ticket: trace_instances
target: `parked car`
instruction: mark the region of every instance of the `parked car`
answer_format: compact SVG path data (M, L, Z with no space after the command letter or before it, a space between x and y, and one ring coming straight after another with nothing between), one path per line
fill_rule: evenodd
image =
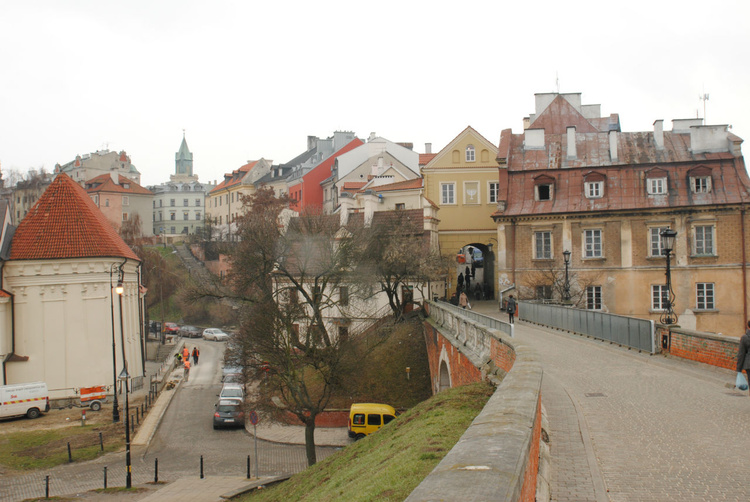
M164 333L171 334L177 334L179 331L179 327L176 323L170 322L165 322L164 325Z
M232 383L230 384L224 384L220 393L219 396L220 399L235 399L244 400L244 391L243 387L239 384Z
M348 437L358 440L378 430L384 425L389 423L396 418L396 412L394 408L389 405L372 403L356 403L351 406L350 411Z
M225 333L220 329L216 328L208 328L203 331L203 336L202 334L203 339L207 340L220 341L225 341L229 339L229 335Z
M213 428L217 429L220 427L244 427L245 423L245 419L242 401L237 399L220 399L215 406L213 418Z
M187 325L181 327L178 332L180 336L184 337L193 338L200 338L202 334L202 330L194 326Z
M32 419L40 417L42 411L46 412L50 411L49 394L46 383L42 382L32 382L34 383L14 384L0 386L0 418L24 415Z

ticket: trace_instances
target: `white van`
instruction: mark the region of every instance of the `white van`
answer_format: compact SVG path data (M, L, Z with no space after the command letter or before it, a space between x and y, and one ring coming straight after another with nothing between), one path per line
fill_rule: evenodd
M46 383L42 382L33 382L35 383L16 384L0 386L0 418L26 415L29 418L35 418L39 417L42 411L48 412L50 408L49 399L49 395Z

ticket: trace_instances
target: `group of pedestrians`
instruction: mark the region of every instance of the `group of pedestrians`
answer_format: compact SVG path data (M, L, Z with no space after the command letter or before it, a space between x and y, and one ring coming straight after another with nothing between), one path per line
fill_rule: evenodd
M178 364L181 362L184 368L184 380L188 382L190 367L191 369L190 357L192 353L193 365L197 365L199 360L200 352L197 347L194 347L191 353L187 346L184 346L182 352L178 352L175 354L175 358Z

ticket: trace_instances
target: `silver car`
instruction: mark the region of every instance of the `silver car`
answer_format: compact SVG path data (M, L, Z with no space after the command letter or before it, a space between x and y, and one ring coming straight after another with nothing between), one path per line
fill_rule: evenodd
M216 328L208 328L203 331L203 336L202 334L203 339L207 340L220 341L225 341L229 339L229 335L225 333L220 329Z

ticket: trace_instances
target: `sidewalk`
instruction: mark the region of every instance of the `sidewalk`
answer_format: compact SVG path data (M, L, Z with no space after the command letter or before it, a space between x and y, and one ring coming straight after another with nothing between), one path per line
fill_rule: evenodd
M515 338L536 349L543 366L542 403L548 415L551 462L550 491L553 501L680 501L746 500L750 495L744 464L739 460L747 455L747 442L737 439L750 437L750 400L745 393L726 387L734 378L734 372L686 360L642 353L613 344L524 322L515 323ZM508 314L497 311L497 303L474 306L481 313L506 321Z

